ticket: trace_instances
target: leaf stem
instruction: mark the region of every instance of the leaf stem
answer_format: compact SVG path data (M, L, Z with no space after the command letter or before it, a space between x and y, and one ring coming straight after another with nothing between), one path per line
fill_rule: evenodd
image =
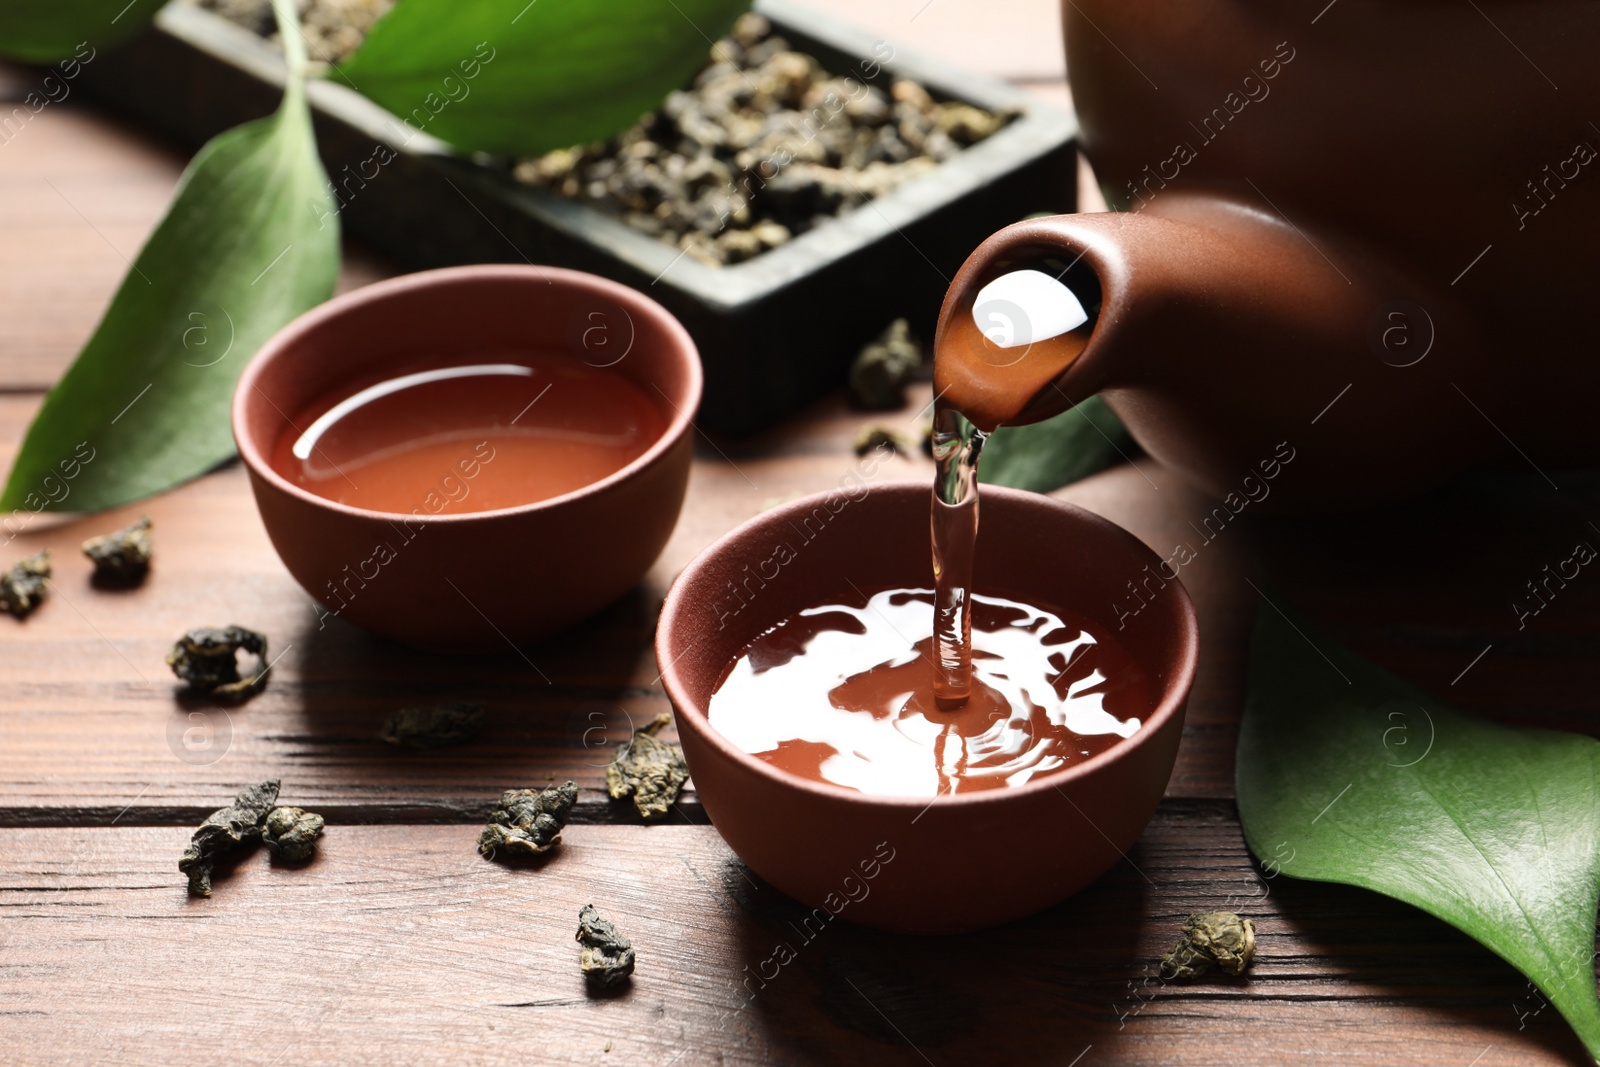
M290 89L303 85L306 67L308 60L306 46L293 0L272 0L272 5L284 50L288 68L288 77L291 85L285 88Z

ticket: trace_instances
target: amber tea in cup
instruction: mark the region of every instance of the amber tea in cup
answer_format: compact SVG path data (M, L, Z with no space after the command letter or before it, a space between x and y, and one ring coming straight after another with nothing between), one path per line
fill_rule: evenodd
M346 385L318 398L295 415L272 449L271 464L287 481L338 503L386 513L466 513L508 508L562 496L614 474L639 457L664 433L668 421L654 400L628 378L563 353L492 351L448 363L413 361L366 385Z

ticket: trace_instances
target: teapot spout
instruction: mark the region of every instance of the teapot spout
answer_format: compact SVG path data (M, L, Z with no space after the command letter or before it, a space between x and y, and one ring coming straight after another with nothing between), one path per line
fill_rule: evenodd
M935 393L982 427L1044 420L1099 392L1149 454L1221 500L1295 457L1294 474L1273 486L1275 503L1293 510L1320 510L1390 500L1447 478L1489 447L1485 428L1451 388L1486 384L1491 369L1469 312L1446 288L1404 277L1376 256L1301 230L1271 210L1220 197L1173 193L1138 213L1082 214L1024 221L997 233L976 250L953 281L941 312L935 359ZM992 309L974 295L996 291L990 284L1017 271L1058 272L1056 279L1082 301L1087 315L1073 346L1045 340L989 351L987 360L960 357L959 333Z

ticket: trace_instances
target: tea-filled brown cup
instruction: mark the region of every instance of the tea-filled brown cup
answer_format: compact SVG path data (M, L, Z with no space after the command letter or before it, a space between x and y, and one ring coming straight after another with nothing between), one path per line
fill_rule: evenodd
M838 918L886 929L930 933L978 929L1017 919L1064 900L1122 861L1156 810L1172 771L1198 655L1198 626L1190 598L1177 579L1149 582L1146 606L1135 614L1119 608L1130 580L1140 584L1161 567L1159 558L1130 533L1080 508L1036 494L984 487L974 591L1069 609L1118 638L1150 681L1156 704L1136 733L1096 756L1019 785L929 798L873 795L792 774L735 747L710 724L707 707L735 656L756 636L800 611L865 590L930 586L929 529L930 485L923 481L871 486L857 484L776 507L737 528L693 560L668 593L657 631L656 651L693 781L711 822L746 864L778 889L815 910L817 924Z
M344 294L295 319L264 344L241 376L232 407L233 429L265 528L284 565L313 598L310 608L319 629L335 617L418 648L450 652L503 653L566 629L615 601L638 582L656 559L676 524L684 496L692 454L691 420L701 397L702 379L696 348L683 326L653 300L625 286L584 273L549 267L478 265L408 274ZM456 361L475 352L517 352L569 354L598 370L626 378L660 406L664 429L643 453L614 473L563 495L494 510L454 513L427 497L410 511L375 511L334 501L290 481L270 461L282 435L302 432L297 414L392 367Z

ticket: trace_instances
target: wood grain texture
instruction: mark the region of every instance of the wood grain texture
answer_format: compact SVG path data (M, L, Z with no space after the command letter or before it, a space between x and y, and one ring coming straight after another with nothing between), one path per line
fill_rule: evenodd
M1421 1064L1455 1067L1577 1062L1578 1046L1550 1009L1541 1012L1514 971L1459 934L1404 907L1352 889L1267 879L1249 862L1227 802L1168 802L1135 850L1092 889L1034 919L975 936L929 939L882 935L835 920L803 926L808 913L750 875L714 833L699 827L573 826L558 851L538 867L504 867L476 856L472 826L330 826L318 856L300 870L274 866L263 851L244 858L208 900L188 899L174 863L187 838L183 828L9 829L0 838L0 1048L26 1051L30 1063L299 1064L895 1064L1048 1063L1064 1065ZM1248 978L1162 983L1156 965L1188 911L1231 902L1258 922L1260 955ZM588 997L576 968L576 911L591 901L635 942L639 964L630 989L614 997Z

